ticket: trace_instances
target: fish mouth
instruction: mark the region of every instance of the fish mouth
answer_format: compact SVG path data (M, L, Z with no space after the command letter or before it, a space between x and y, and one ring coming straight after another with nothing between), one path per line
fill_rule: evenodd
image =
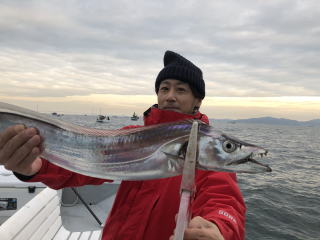
M272 170L269 165L265 164L263 164L255 159L254 157L256 156L260 156L262 158L263 156L267 156L268 151L266 150L265 152L256 154L252 153L248 156L242 159L240 159L236 161L231 162L225 165L228 165L226 166L236 165L240 165L245 164L243 165L249 164L253 165L256 168L258 168L265 172L272 172ZM247 170L242 171L245 172L251 173L253 171Z

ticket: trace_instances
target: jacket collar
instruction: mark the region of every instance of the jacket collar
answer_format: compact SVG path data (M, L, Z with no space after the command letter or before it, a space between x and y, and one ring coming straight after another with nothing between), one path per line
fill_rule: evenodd
M155 104L146 111L144 113L144 122L145 126L156 124L177 121L187 119L197 119L209 124L209 120L207 116L198 112L196 114L192 115L180 113L172 111L158 109L158 108L157 104Z

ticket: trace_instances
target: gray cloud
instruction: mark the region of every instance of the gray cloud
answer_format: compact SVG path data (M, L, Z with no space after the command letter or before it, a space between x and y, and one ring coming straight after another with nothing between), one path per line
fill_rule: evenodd
M320 48L319 40L320 34L320 2L291 0L275 1L167 1L21 1L0 1L0 71L1 95L34 96L66 96L102 93L131 95L136 94L154 94L154 80L162 65L163 52L167 49L176 50L190 59L203 69L207 85L207 96L320 96L319 74Z

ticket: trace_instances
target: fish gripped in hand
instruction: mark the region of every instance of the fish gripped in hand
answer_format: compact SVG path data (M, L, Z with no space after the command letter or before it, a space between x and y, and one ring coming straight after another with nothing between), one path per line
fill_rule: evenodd
M35 127L44 139L44 150L41 156L52 163L69 170L89 176L107 179L120 180L142 180L171 177L182 174L185 153L193 120L187 120L123 130L103 130L84 127L73 124L49 117L49 116L16 106L0 102L0 132L11 125L22 124L28 127ZM271 168L267 165L258 162L255 158L267 155L267 150L258 146L241 141L225 134L202 122L199 122L197 168L204 170L255 173L270 172Z

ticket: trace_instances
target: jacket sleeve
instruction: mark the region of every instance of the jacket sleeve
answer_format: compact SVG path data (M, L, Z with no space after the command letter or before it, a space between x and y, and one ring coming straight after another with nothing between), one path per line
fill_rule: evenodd
M235 173L217 172L207 172L198 170L196 181L197 192L196 193L195 199L192 204L192 212L193 216L200 216L209 221L213 222L217 225L225 240L240 240L244 239L245 229L245 219L246 207L241 193L237 183L236 175Z
M105 182L112 182L112 180L101 179L87 176L69 171L53 164L42 158L42 167L38 173L30 177L25 176L15 173L15 174L20 180L30 182L41 182L53 189L60 189L66 187L71 187L87 185L97 185L101 184Z

